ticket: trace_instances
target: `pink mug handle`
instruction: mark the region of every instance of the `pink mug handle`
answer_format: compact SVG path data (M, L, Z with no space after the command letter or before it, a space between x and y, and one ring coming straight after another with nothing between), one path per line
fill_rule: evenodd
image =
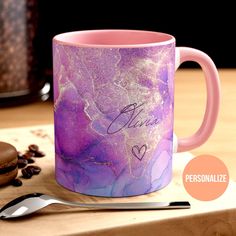
M209 137L213 131L215 126L218 115L220 103L220 85L219 76L218 72L214 63L209 56L201 51L192 48L184 47L176 47L176 70L180 64L186 61L193 61L198 63L201 67L204 73L205 78L206 82L207 94L207 100L205 112L204 117L202 123L200 127L192 136L185 138L181 138L177 139L177 151L180 152L187 151L195 148L203 144Z

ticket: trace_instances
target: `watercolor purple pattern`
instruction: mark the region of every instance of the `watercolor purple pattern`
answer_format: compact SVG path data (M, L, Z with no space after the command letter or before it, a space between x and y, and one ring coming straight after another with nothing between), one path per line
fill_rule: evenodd
M172 146L173 124L173 110L174 44L143 48L85 48L58 44L54 43L53 49L54 57L54 95L56 166L56 180L63 186L73 191L90 195L113 197L133 196L152 192L162 188L170 182L172 174Z

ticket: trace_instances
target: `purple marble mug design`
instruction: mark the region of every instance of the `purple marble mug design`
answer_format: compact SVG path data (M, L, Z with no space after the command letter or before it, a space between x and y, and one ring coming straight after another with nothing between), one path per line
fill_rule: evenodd
M84 194L100 196L115 197L131 196L149 193L165 187L170 181L172 176L173 101L173 80L175 68L175 43L173 42L163 45L136 48L82 47L54 42L53 49L54 73L54 97L56 168L56 178L58 183L70 190Z

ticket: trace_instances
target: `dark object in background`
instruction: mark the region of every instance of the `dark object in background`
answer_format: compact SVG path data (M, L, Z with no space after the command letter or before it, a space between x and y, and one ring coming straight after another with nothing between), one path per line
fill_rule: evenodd
M196 48L205 52L212 58L218 68L236 68L236 63L235 59L236 51L236 37L234 32L235 26L235 13L233 4L229 2L219 3L214 2L214 7L210 10L206 8L205 2L197 1L189 3L178 1L174 2L162 1L158 1L157 6L151 1L146 1L141 4L129 4L121 0L117 3L110 3L99 1L92 1L84 2L73 0L66 1L54 0L47 1L29 0L0 0L0 102L0 106L5 104L25 102L40 97L47 98L47 92L50 88L48 83L43 91L43 88L48 80L52 85L52 39L55 35L63 32L93 29L139 29L163 32L173 34L177 39L177 46L186 46ZM183 67L196 67L196 64L189 62L183 64ZM14 51L3 43L5 42L14 46ZM10 80L6 82L5 74L10 74ZM19 64L21 64L21 76L18 70ZM23 87L19 88L19 80L25 80L20 82ZM20 21L24 23L22 27L18 26ZM11 31L6 25L13 25ZM16 37L16 33L24 38ZM11 67L11 60L15 61ZM20 45L25 50L20 49ZM1 85L3 80L5 85ZM16 49L17 44L19 48ZM18 83L18 90L16 87ZM25 74L29 75L24 77Z
M40 98L44 100L48 98L49 87L50 85L46 83L39 66L37 50L41 50L37 44L38 30L38 15L37 0L21 0L16 2L15 0L1 0L0 3L0 106L16 105L31 101Z
M196 48L205 52L212 58L218 68L236 68L236 63L235 57L236 53L235 19L235 15L233 3L227 2L215 2L210 6L210 10L206 6L205 1L171 1L173 2L165 1L146 1L135 4L127 4L127 1L120 0L115 2L99 1L82 1L71 0L65 1L51 0L49 1L39 1L39 35L41 44L45 50L40 50L40 64L46 69L49 76L52 76L52 39L56 34L71 31L94 29L141 29L169 33L177 38L177 46L184 46ZM198 67L195 63L187 62L181 67L187 67L191 68Z

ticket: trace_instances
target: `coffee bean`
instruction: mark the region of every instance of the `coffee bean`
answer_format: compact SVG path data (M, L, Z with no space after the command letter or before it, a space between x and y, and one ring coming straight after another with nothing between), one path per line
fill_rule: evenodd
M39 151L39 149L38 145L34 144L32 144L28 146L28 149L33 152L35 152Z
M30 151L28 151L23 154L23 158L27 160L35 156L35 153Z
M34 175L34 167L30 166L27 166L26 169L26 171L32 175Z
M16 187L22 186L22 181L19 179L13 179L11 182L12 185Z
M29 166L26 168L28 172L29 172L33 175L37 175L41 172L41 168L37 166L33 165L32 165L30 166Z
M29 164L31 164L35 162L35 160L31 158L27 160Z
M41 168L35 165L27 165L35 162L35 160L31 157L44 157L45 155L45 153L39 150L39 146L35 144L32 144L28 146L29 151L28 149L24 154L18 152L18 167L22 169L22 171L21 169L22 175L22 177L26 179L30 179L33 175L37 175L41 172Z
M44 157L45 155L45 153L39 150L34 152L36 158L37 157Z
M23 169L21 170L23 178L28 179L30 179L32 176L31 172L28 171L26 167L25 169Z
M18 159L17 163L18 167L19 169L20 167L20 169L25 167L28 163L29 162L25 159Z
M20 152L18 152L17 155L18 159L23 159L23 154Z
M41 168L37 166L33 166L34 168L34 175L38 175L41 171Z

